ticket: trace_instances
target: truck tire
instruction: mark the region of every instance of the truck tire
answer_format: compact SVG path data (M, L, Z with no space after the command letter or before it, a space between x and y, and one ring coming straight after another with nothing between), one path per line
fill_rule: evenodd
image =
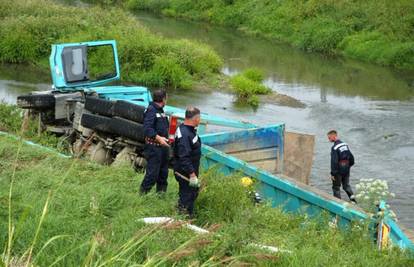
M125 119L123 118L115 117L111 119L111 132L116 135L123 137L128 138L135 141L143 142L144 140L144 132L143 125L136 122Z
M111 118L106 117L104 116L93 114L84 113L82 116L81 121L81 125L85 127L93 130L107 133L111 133Z
M114 106L114 102L109 100L103 99L96 97L90 96L86 96L85 99L85 104L84 108L89 111L100 115L112 117L113 115Z
M114 116L115 116L127 119L135 122L142 123L143 124L145 107L134 104L126 101L121 100L117 101L114 106Z
M55 107L55 99L54 95L50 94L29 94L27 95L22 95L17 97L17 105L22 108L25 109L36 109L40 110L51 109Z

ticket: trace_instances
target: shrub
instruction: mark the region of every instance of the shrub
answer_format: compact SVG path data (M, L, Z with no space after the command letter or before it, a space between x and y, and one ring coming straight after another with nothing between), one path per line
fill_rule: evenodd
M257 95L269 94L272 91L261 83L263 79L263 72L260 70L255 68L251 68L246 70L242 73L234 76L230 79L230 83L237 97L237 101L241 103L245 103L254 107L258 106L260 101Z
M191 88L193 81L200 81L206 77L211 77L218 73L223 63L220 57L209 47L203 44L182 40L169 40L153 34L141 26L133 16L117 8L85 7L81 8L60 5L48 0L17 1L6 0L0 2L0 17L0 62L7 62L12 63L25 62L38 64L42 62L49 56L51 44L62 42L75 42L114 39L118 42L122 78L126 81L138 82L145 81L154 86L169 86L175 88ZM105 65L105 59L96 58L95 63ZM92 1L106 4L119 1ZM41 65L47 68L47 64Z
M191 75L180 65L174 57L170 56L160 56L155 59L154 64L151 70L147 73L143 75L142 83L152 86L159 86L171 88L177 88L190 89L192 84Z
M261 83L262 82L264 78L264 74L263 71L257 68L250 68L245 70L244 70L242 74L245 77L255 82Z
M262 84L254 81L242 75L237 75L231 78L231 84L235 90L237 95L242 98L245 98L251 95L256 94L266 94L270 93L270 89L265 86Z
M414 33L413 29L414 21L414 1L398 0L392 2L371 0L363 1L333 0L309 1L254 1L234 1L206 0L200 1L178 0L162 0L163 7L149 5L152 0L128 0L136 4L130 4L128 8L144 9L165 14L170 16L186 18L194 20L202 20L243 30L248 33L262 36L289 43L308 51L320 52L331 55L340 54L375 63L409 69L414 69L413 52ZM361 49L359 42L350 42L348 38L372 33L380 33L386 42L377 44L371 48ZM344 40L348 45L345 52L343 45L339 46ZM377 60L377 54L381 54L381 59Z

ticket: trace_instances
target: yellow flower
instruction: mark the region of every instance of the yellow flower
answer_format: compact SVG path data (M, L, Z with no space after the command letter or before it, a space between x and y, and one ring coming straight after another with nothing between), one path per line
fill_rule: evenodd
M243 177L242 179L241 177L241 183L244 187L248 187L252 185L253 184L253 180L251 178L247 177Z

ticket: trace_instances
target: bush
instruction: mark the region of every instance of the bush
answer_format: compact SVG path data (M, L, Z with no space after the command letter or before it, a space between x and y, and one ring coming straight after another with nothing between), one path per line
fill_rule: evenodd
M147 85L152 86L159 86L171 88L175 88L190 89L192 84L191 76L184 68L179 65L177 61L174 57L170 56L160 56L155 59L153 67L149 72L145 73L142 77L142 82Z
M98 7L86 8L63 6L49 0L16 1L6 0L0 2L0 14L2 18L0 22L0 62L16 63L23 62L38 64L48 58L51 44L63 42L76 42L111 39L115 39L118 43L122 80L134 82L146 82L154 86L169 86L175 88L191 88L193 81L200 81L207 77L211 77L218 74L223 63L220 57L209 47L205 45L184 40L169 40L153 34L141 26L133 16L117 8L102 8ZM99 66L105 64L105 59L97 57L95 61ZM115 1L104 2L98 0L92 2L105 4L119 2Z
M333 0L309 1L259 1L255 0L243 1L237 0L233 1L211 0L196 1L182 0L163 0L161 5L150 4L154 0L128 0L128 7L134 9L145 9L175 17L187 18L194 20L203 20L213 23L240 29L248 33L262 36L289 43L307 51L313 51L333 55L343 55L375 63L407 69L414 69L413 54L414 30L414 1L398 0L392 2L371 0L363 1ZM367 34L378 33L385 42L379 42L369 48L360 43L358 39ZM343 41L348 45L342 46ZM377 55L381 56L379 61Z
M299 31L298 36L296 43L299 47L307 51L320 52L331 55L336 54L336 50L338 45L343 39L346 36L347 32L346 28L339 24L329 19L315 19L307 22L306 24L302 25L302 29Z
M236 95L238 101L242 103L246 103L254 107L257 107L259 103L259 99L257 95L270 94L271 90L262 84L260 83L263 77L260 71L255 69L249 69L244 72L240 74L234 76L230 79L230 83Z
M245 77L255 82L261 83L262 82L264 78L264 74L263 71L257 68L250 68L245 70L244 70L242 74Z

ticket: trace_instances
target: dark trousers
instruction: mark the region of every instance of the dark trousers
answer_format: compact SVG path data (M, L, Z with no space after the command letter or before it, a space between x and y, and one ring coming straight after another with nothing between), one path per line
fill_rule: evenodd
M188 181L184 180L180 177L176 175L175 176L176 179L179 184L179 193L178 208L180 212L186 213L191 216L193 215L194 211L194 203L198 195L199 189L199 188L190 186Z
M147 162L146 171L144 178L141 185L140 191L147 194L156 183L156 192L164 192L167 190L168 180L167 182L168 173L169 148L150 144L146 144L144 150L144 154L146 158Z
M353 192L350 185L349 184L349 177L350 177L349 173L345 175L337 175L334 177L334 181L332 181L332 183L333 195L338 198L341 199L341 195L340 188L342 184L342 186L344 191L347 193L348 197L351 197L353 194Z

